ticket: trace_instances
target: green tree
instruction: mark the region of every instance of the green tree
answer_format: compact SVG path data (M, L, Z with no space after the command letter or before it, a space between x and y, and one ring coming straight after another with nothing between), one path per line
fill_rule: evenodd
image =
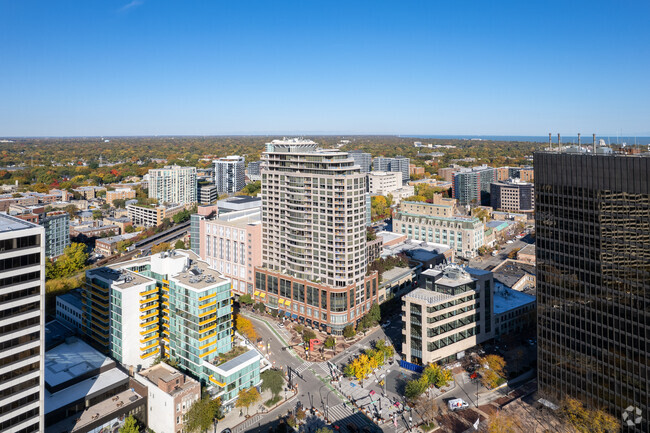
M127 233L133 233L135 230L136 229L132 226L134 225L127 225L124 230Z
M346 338L351 338L355 336L356 334L356 332L353 326L351 325L347 325L343 330L343 336Z
M68 205L63 209L69 214L69 215L71 219L75 217L77 213L78 210L76 206L72 204Z
M139 433L139 429L137 420L132 416L128 416L125 420L124 425L119 429L119 433Z
M125 208L126 204L126 200L122 199L114 199L112 202L113 207L118 208Z
M317 429L315 433L335 433L330 428L326 427L321 427Z
M160 252L164 252L170 250L171 246L168 242L163 242L153 246L151 249L151 254L155 254Z
M248 305L252 305L254 302L250 294L244 294L239 297L239 300L240 304Z
M94 220L98 220L103 218L103 212L100 210L93 210L92 212L92 216Z
M310 340L316 338L316 334L310 329L305 329L303 332L303 340L305 343L309 343Z
M181 240L179 239L174 245L174 249L186 249L185 243Z
M204 432L212 426L214 418L217 417L220 405L219 399L212 400L206 393L201 399L195 401L185 415L184 424L185 429L189 432Z
M75 274L84 268L89 256L86 250L86 245L82 243L72 243L64 250L64 254L56 261L56 266L57 270L56 273L59 277L66 277Z
M324 346L329 349L330 349L334 347L335 345L335 340L333 336L329 336L325 339Z
M367 314L367 315L374 325L379 323L381 319L381 314L379 305L375 302L371 305L371 306Z
M424 392L425 392L429 384L426 377L423 376L418 379L412 380L407 382L405 389L405 397L410 400L414 400L420 396Z
M285 381L284 380L284 375L280 370L270 369L265 371L260 374L262 381L261 390L270 390L274 397L277 397L283 389Z

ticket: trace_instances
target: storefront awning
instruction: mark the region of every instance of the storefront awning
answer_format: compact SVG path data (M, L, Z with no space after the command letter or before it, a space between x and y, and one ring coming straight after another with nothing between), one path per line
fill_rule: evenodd
M278 303L282 305L283 303L284 305L284 300L283 299L279 299Z
M291 304L291 301L290 300L286 300L285 303L285 304L288 308Z
M287 311L286 313L285 311L285 316L288 317L292 316L291 315L291 313Z
M292 319L297 319L298 317L298 315L296 314L292 314Z
M263 298L267 295L265 293L261 293L260 296L262 298Z
M254 294L254 296L257 296L261 293L259 291L255 291Z

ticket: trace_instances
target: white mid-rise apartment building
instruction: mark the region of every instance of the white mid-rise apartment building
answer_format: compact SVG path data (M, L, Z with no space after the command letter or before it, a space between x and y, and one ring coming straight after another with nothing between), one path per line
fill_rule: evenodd
M44 298L45 272L44 263L45 251L43 227L6 215L0 215L0 286L2 290L0 294L0 376L2 380L2 388L0 392L0 431L28 433L44 431L43 411L44 363Z
M401 172L372 171L368 173L369 192L372 194L377 194L386 195L401 188L403 184L402 176Z
M158 200L160 204L166 203L185 204L191 204L197 202L197 171L196 167L184 167L173 165L158 169L149 170L149 184L148 188L149 194L149 198L154 198Z
M213 161L214 167L214 173L215 177L214 182L219 193L226 193L230 194L240 191L245 185L245 158L240 156L233 155L222 158Z

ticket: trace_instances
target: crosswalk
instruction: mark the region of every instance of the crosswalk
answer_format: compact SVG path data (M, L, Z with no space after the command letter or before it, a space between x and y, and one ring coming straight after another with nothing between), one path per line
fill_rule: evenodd
M315 374L324 378L330 378L330 369L326 362L320 362L322 363L314 362L305 362L295 369L295 370L299 375L306 371L310 370L315 373Z
M305 362L302 364L297 368L295 370L298 374L302 374L305 371L309 369L312 365L313 364L309 362Z
M250 427L252 427L256 425L262 418L263 417L259 414L255 414L257 415L252 416L245 421L245 422L240 424L233 429L233 433L242 433L248 431Z
M328 416L331 423L340 423L340 432L350 433L354 433L354 427L360 432L367 431L380 431L374 423L366 416L362 413L355 411L353 412L349 404L340 403L328 409ZM354 426L351 429L349 425Z

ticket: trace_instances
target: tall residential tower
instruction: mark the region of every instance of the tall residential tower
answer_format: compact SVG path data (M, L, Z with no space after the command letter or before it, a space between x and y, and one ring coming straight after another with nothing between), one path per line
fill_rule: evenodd
M196 167L182 167L175 165L157 169L149 170L149 197L157 199L159 203L190 204L197 202L197 172Z
M262 266L256 269L254 297L282 314L302 319L308 324L341 334L343 328L361 318L378 296L377 273L366 275L366 177L348 154L338 150L320 149L314 141L298 139L275 140L267 145L267 152L263 154L262 185Z
M219 193L224 193L231 194L240 191L245 185L245 161L244 157L237 156L233 155L218 159L213 162L214 166L215 184Z

